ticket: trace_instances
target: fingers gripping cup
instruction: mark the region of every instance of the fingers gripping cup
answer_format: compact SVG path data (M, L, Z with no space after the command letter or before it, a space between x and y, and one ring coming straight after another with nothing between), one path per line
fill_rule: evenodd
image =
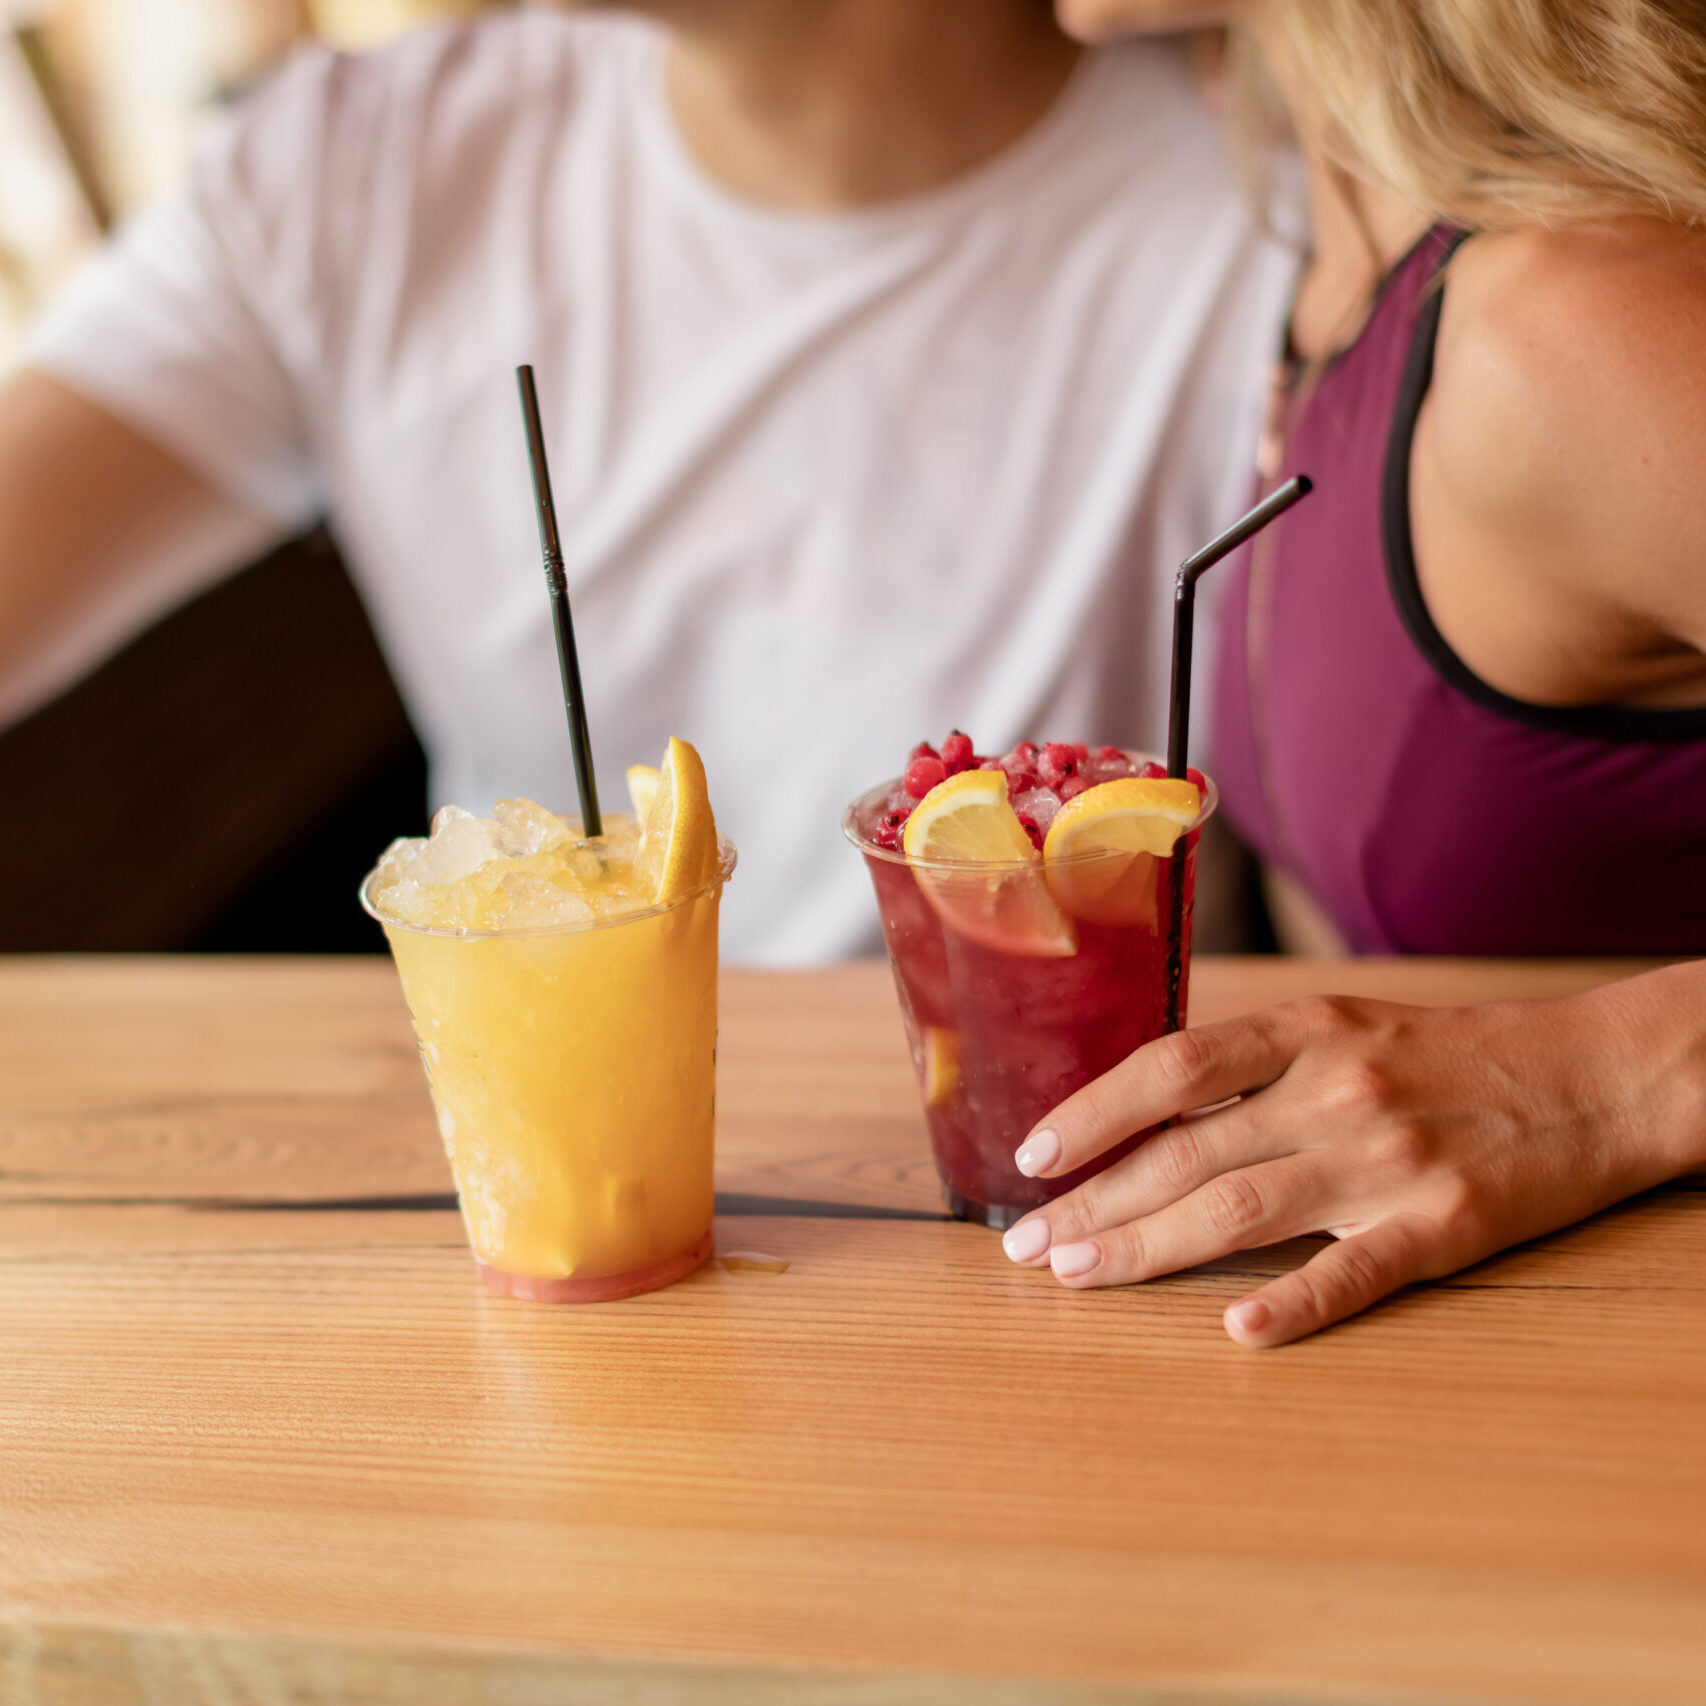
M697 767L690 747L674 742L663 773L636 770L637 792L651 795L645 819L609 813L603 837L582 841L577 820L561 820L529 801L500 801L494 820L441 813L430 840L396 843L362 889L363 902L385 927L411 1014L480 1277L506 1295L553 1302L607 1301L664 1286L700 1265L712 1248L718 908L736 855L716 834L708 810L684 804L676 772Z
M864 855L872 879L944 1195L954 1215L1001 1229L1131 1150L1143 1133L1083 1170L1055 1180L1028 1179L1014 1166L1013 1151L1050 1108L1174 1025L1185 1000L1197 832L1217 800L1205 778L1169 781L1158 763L1118 749L1024 743L997 761L958 751L952 734L941 750L962 767L951 775L932 748L921 772L874 789L850 806L843 827ZM1169 894L1174 882L1183 889L1178 988L1170 983Z

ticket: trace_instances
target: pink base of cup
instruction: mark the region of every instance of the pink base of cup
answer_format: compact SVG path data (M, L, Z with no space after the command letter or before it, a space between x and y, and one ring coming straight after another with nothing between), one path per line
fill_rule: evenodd
M614 1301L662 1288L696 1270L713 1253L714 1235L709 1230L694 1248L659 1262L613 1274L583 1277L538 1277L514 1274L490 1266L476 1258L476 1266L483 1283L501 1294L522 1300L550 1303L590 1303Z

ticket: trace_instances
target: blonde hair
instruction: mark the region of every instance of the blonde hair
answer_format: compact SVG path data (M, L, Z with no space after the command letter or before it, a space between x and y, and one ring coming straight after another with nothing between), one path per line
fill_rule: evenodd
M1688 224L1706 223L1706 0L1269 0L1270 44L1304 98L1318 101L1329 155L1347 172L1377 180L1407 200L1453 223L1480 230L1645 213Z

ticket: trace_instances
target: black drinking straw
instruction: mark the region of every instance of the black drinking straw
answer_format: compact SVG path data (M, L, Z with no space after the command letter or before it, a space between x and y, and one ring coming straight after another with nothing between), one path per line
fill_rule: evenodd
M523 365L516 370L527 437L540 540L551 608L582 819L582 835L590 840L603 833L562 552L559 539L534 376L531 365Z
M1232 526L1184 562L1176 573L1168 742L1168 776L1175 778L1186 777L1191 676L1195 585L1200 576L1262 530L1311 491L1313 482L1304 474L1285 482ZM1184 859L1169 860L1168 908L1167 1030L1176 1031L1180 1026L1183 959Z
M1312 482L1307 475L1299 475L1283 484L1232 526L1184 562L1176 573L1168 745L1168 776L1181 779L1186 775L1195 587L1201 575L1263 529L1312 490Z

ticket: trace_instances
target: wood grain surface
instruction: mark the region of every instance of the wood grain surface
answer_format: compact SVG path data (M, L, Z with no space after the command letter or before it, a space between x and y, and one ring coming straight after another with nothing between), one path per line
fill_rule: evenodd
M991 1233L943 1220L886 968L725 976L719 1130L720 1260L671 1290L609 1306L552 1309L497 1299L473 1278L400 994L384 962L0 961L0 1702L752 1702L1168 1703L1189 1701L1695 1703L1706 1700L1706 1193L1685 1181L1275 1354L1241 1352L1219 1332L1218 1311L1245 1285L1306 1253L1286 1246L1120 1292L1074 1294L1006 1264ZM1192 973L1197 1021L1327 986L1420 1001L1565 993L1620 967L1201 961Z

